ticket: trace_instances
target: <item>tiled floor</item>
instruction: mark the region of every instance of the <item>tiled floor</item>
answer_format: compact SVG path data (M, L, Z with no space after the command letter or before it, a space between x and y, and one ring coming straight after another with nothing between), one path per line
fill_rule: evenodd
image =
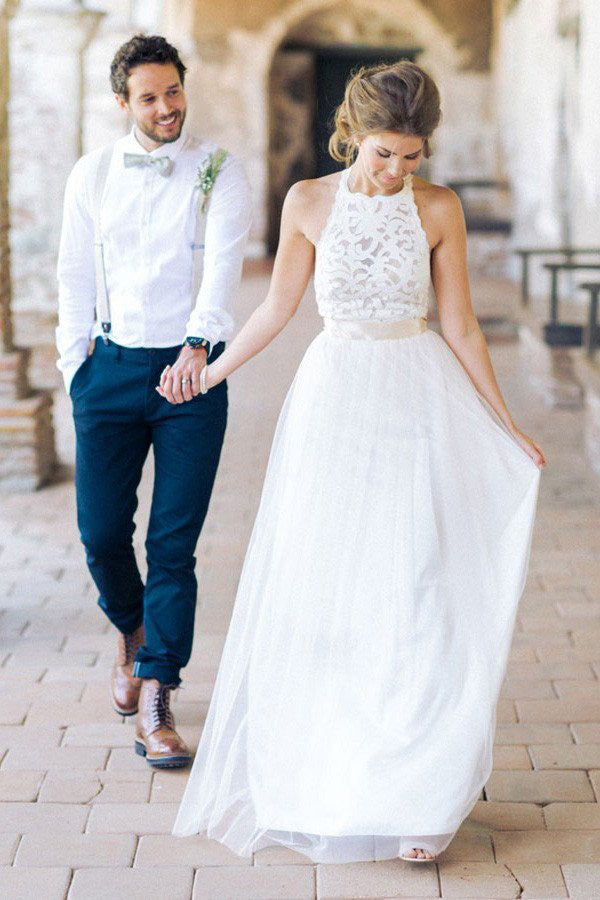
M499 708L495 769L484 796L438 865L413 866L400 862L314 866L303 857L272 847L245 861L206 839L175 839L169 834L186 772L153 772L132 750L132 723L118 719L107 704L107 676L115 641L96 605L75 527L73 486L70 479L33 495L2 497L0 509L0 896L14 899L36 895L44 900L120 900L198 900L429 897L515 898L600 897L600 497L597 480L583 451L588 413L576 403L577 391L569 390L568 371L528 342L491 345L498 376L517 421L542 442L550 462L543 479L530 575L520 611L511 662ZM214 499L198 553L201 596L194 654L174 706L182 734L193 743L197 742L219 659L239 571L256 508L276 415L304 348L319 326L310 296L285 333L271 348L231 379L230 426ZM475 283L479 311L487 315L505 312L506 286ZM63 460L73 460L68 401L56 401ZM266 279L256 275L244 282L241 317L263 296ZM137 539L141 549L151 481L150 465L143 482ZM563 409L547 404L548 397L568 398Z

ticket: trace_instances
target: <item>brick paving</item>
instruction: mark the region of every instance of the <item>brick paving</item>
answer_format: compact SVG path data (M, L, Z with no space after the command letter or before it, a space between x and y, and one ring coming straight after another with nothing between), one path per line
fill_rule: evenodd
M283 848L269 848L244 861L206 838L172 838L170 831L187 772L153 772L132 750L133 722L117 718L108 705L107 680L115 639L97 606L75 526L73 485L69 477L37 494L3 496L0 508L0 894L15 900L36 894L46 900L137 900L242 900L427 897L519 898L600 897L600 496L597 479L585 455L587 412L575 402L578 385L569 383L568 365L527 342L496 342L491 347L499 378L517 420L542 441L551 464L544 474L529 580L520 609L511 660L499 707L494 771L483 796L438 865L417 866L399 861L319 866ZM230 425L214 498L197 556L201 589L194 654L174 704L181 733L195 746L208 705L245 548L257 506L272 433L281 402L306 344L320 326L309 296L286 332L270 349L231 379ZM489 281L474 285L480 315L514 314L514 290ZM57 431L62 459L72 465L73 441L68 399L57 397ZM241 317L264 295L266 277L256 272L243 282ZM142 483L136 539L141 558L151 479L150 463ZM548 396L568 398L562 407L546 403ZM552 375L559 371L563 391L553 390Z

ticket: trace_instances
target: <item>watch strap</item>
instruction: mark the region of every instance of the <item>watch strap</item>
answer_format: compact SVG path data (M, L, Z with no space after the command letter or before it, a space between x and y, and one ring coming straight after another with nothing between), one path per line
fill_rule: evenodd
M193 349L198 349L202 348L206 350L208 356L210 354L211 346L210 342L206 339L202 337L190 336L185 338L185 343Z

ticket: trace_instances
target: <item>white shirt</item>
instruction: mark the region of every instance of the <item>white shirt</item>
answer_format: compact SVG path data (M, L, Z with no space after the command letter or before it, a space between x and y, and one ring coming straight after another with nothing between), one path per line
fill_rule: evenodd
M214 183L207 215L203 279L197 298L192 303L192 245L195 237L197 205L202 196L195 184L200 166L218 145L190 136L183 131L178 140L151 151L152 156L168 156L173 162L173 170L167 178L151 166L124 167L123 153L147 154L133 133L115 142L102 197L101 218L105 266L112 326L109 338L122 346L159 348L180 345L186 336L202 336L212 343L231 338L234 326L232 311L234 297L239 285L245 245L250 225L250 189L242 167L235 157L228 156ZM81 157L67 179L57 272L59 283L59 324L56 332L59 361L67 392L75 372L87 356L90 339L102 331L95 319L96 285L94 254L94 197L96 176L103 148Z

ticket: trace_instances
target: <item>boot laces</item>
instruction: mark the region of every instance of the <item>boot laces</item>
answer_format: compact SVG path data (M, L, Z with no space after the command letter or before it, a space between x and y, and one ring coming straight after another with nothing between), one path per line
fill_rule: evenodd
M160 685L156 690L152 699L152 708L151 712L154 731L160 727L165 726L172 729L174 728L174 719L169 706L169 698L171 685Z
M125 635L125 652L126 664L133 662L137 649L135 638L134 634Z
M122 634L124 654L124 661L119 663L122 665L127 665L134 662L137 651L141 644L139 629L135 629L137 630L129 634Z

